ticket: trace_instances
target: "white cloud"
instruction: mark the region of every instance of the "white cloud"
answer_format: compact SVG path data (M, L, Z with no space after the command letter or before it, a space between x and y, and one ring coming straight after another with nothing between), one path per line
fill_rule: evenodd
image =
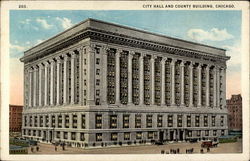
M10 49L11 49L15 50L19 52L22 52L27 48L23 46L10 44Z
M73 27L73 24L70 19L64 17L62 18L56 17L56 21L57 19L61 24L63 29L66 29L71 27L72 25Z
M192 39L196 41L202 41L206 40L217 41L221 41L233 38L233 35L229 34L226 29L222 29L222 30L215 28L213 28L209 31L205 31L201 29L191 29L187 32L187 36Z
M37 22L42 25L43 28L48 29L52 28L54 26L49 24L48 23L45 19L37 18L36 21Z
M31 20L30 19L26 19L22 21L19 22L22 24L30 24Z
M237 67L238 65L238 68L241 64L241 45L240 43L236 43L232 46L226 45L222 47L227 50L226 54L231 57L229 61L228 62L228 66L233 67Z

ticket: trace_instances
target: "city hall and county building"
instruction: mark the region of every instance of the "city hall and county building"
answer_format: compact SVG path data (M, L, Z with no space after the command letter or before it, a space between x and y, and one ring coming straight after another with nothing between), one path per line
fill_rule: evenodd
M61 33L26 51L21 59L24 64L24 102L22 130L22 137L48 142L64 142L78 147L129 144L136 144L155 141L183 141L193 139L211 139L228 134L226 99L226 61L230 58L225 54L225 50L209 46L173 38L133 28L92 19L88 19Z

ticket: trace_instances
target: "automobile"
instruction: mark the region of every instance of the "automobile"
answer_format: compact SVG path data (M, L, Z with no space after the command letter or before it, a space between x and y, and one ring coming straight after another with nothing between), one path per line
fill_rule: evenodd
M194 143L198 142L198 139L190 139L189 141L190 143Z
M210 140L205 140L207 141L202 141L201 146L203 148L210 148L217 147L219 143L218 142L214 142Z

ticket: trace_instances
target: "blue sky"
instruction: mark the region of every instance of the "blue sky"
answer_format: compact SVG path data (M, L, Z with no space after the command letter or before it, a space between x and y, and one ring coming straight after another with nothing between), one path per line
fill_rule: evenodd
M75 24L76 24L88 18L93 18L132 27L166 35L172 37L183 39L226 49L228 56L231 56L231 60L228 63L228 74L229 78L234 74L240 72L241 42L241 11L218 11L214 10L206 11L173 10L169 11L165 10L134 10L136 11L126 10L121 11L115 10L86 10L82 11L78 10L17 10L12 10L10 13L10 59L18 59L22 56L24 51L37 44L61 32Z

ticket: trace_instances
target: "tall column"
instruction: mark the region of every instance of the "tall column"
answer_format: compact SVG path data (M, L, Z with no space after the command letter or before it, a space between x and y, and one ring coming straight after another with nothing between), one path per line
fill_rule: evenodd
M172 59L171 64L171 106L175 106L176 105L175 100L175 65L176 59Z
M51 61L50 59L51 73L50 88L50 105L54 105L54 67L55 63L53 59Z
M190 74L189 72L190 76L190 86L189 84L190 91L189 106L189 107L193 107L193 64L191 61L189 68L189 70Z
M185 85L184 80L184 69L185 65L183 64L186 62L182 61L180 65L181 69L181 106L185 106L184 98L184 94L185 90L184 92Z
M101 50L102 56L102 70L101 68L102 72L102 87L103 85L102 92L103 94L101 96L102 100L101 98L102 101L101 102L102 105L107 105L107 53L109 49L108 49L106 45L105 47L101 48L102 52Z
M216 74L217 72L217 107L220 108L220 67L217 67Z
M30 69L29 72L29 107L32 107L32 69Z
M59 57L56 58L57 64L57 66L56 70L57 68L56 73L57 77L55 78L57 78L56 83L57 81L56 87L57 91L56 89L56 96L57 94L56 101L56 105L60 105L61 95L60 96L61 92L61 58Z
M79 47L78 49L77 47L77 50L79 54L79 104L82 105L83 105L83 71L82 73L83 69L83 47ZM66 101L69 102L68 100ZM68 97L66 98L68 99Z
M44 88L43 90L42 87L42 76L43 64L39 64L39 92L38 90L39 94L39 96L38 94L39 98L38 105L41 106L42 106L42 96Z
M95 105L95 81L96 83L95 78L95 71L94 73L96 64L95 61L95 45L92 45L92 44L88 47L87 60L88 58L88 63L89 65L87 67L87 83L88 81L87 88L87 104L90 105Z
M120 103L120 53L123 51L119 50L116 52L116 64L115 62L116 68L116 104L119 105Z
M66 54L64 55L63 56L64 59L63 64L64 66L63 85L64 90L62 91L64 92L63 95L63 103L64 105L68 104L68 84L69 86L68 79L68 73L69 75L68 70L68 55Z
M202 68L200 63L198 66L198 105L196 106L201 107L201 89L202 91L201 82L202 84L201 79L201 70Z
M209 78L210 70L210 65L207 65L206 70L206 106L209 107L210 105L210 92L209 94L210 90L210 82L209 84L210 76Z
M155 64L155 59L154 55L151 55L150 63L151 69L151 105L154 105L155 103L155 78L154 80L155 76L155 66L154 62Z
M37 92L37 72L38 70L36 66L34 66L34 70L33 75L34 75L33 86L33 106L36 107L37 103L37 96L36 98Z
M70 100L71 104L73 104L75 103L75 57L76 57L74 52L70 52L71 56L71 102ZM91 65L93 65L92 63Z
M166 58L162 58L161 63L161 88L162 86L161 93L161 104L163 107L166 103L165 102L165 66Z
M217 83L217 75L216 68L214 65L213 72L213 78L214 76L213 83L213 107L216 108L217 106L217 85L216 87Z
M129 52L128 57L128 105L129 105L133 104L132 97L132 63L133 55L136 54L132 51L133 52Z
M47 61L45 62L44 63L45 70L44 75L44 106L47 106L48 104L48 93L47 95L48 91L48 62Z
M144 58L144 54L141 54L139 58L140 68L139 66L140 76L139 80L140 78L139 82L140 80L140 105L143 105L144 103L144 64L143 60Z
M223 79L222 83L223 89L223 94L222 98L223 102L223 108L226 108L226 67L224 67L222 71L222 81Z

